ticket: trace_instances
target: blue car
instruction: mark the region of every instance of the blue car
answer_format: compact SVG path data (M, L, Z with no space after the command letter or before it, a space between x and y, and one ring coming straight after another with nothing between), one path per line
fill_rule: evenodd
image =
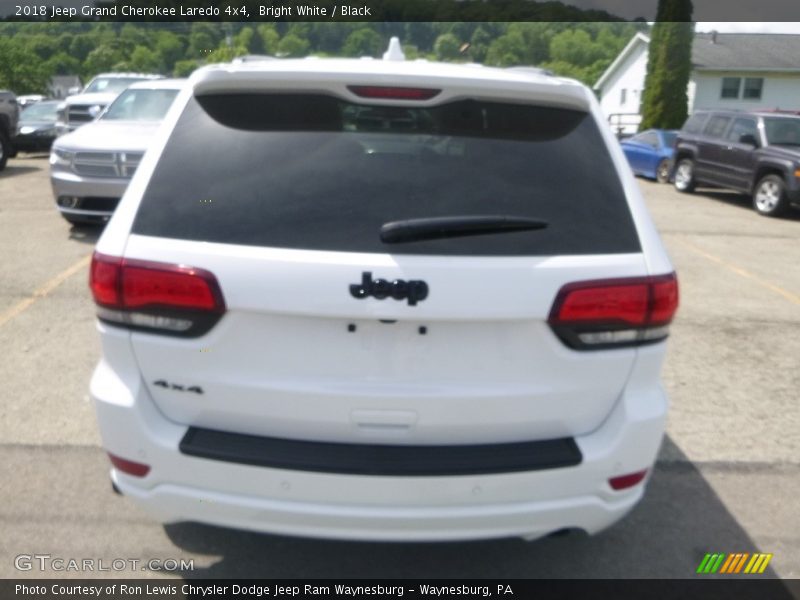
M654 179L661 183L666 183L669 179L671 161L673 153L673 146L678 132L673 130L649 129L621 142L622 148L634 173L649 178Z

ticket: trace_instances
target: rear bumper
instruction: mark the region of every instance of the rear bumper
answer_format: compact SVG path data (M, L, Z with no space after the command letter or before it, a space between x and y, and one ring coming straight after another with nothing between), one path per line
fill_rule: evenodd
M578 465L532 471L446 476L387 476L314 472L234 463L182 454L179 448L188 428L167 420L153 403L140 380L136 364L113 349L105 333L105 355L115 358L115 370L105 360L98 365L90 385L105 448L116 455L152 466L145 478L132 477L112 468L112 479L123 493L161 522L194 521L271 533L357 540L457 540L519 536L533 539L563 528L577 528L593 534L618 521L642 498L644 484L616 492L608 485L608 478L652 467L663 435L668 400L659 386L625 392L605 422L595 432L574 438L583 459ZM664 354L649 347L641 353Z

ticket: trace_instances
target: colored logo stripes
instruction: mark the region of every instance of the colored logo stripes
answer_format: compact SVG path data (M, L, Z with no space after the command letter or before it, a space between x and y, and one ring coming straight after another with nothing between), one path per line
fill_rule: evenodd
M720 553L707 553L704 557L697 569L696 573L701 574L712 574L716 573L725 574L757 574L764 573L773 555L774 554L756 553L734 553L730 554Z

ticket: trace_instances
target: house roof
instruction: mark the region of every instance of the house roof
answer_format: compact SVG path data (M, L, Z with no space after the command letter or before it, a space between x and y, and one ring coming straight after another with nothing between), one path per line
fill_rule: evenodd
M800 72L800 35L784 34L750 33L697 33L693 41L692 52L692 65L694 70L753 71L783 71ZM636 48L640 44L649 44L649 37L641 33L637 33L592 87L600 89Z
M51 77L51 85L80 85L80 80L78 76L74 75L59 75Z
M800 71L800 35L752 33L702 33L695 36L692 51L692 60L693 68L701 70L739 70Z
M650 39L648 36L640 32L637 32L608 68L604 72L592 88L599 89L604 85L606 81L628 57L636 48L640 44L649 45Z

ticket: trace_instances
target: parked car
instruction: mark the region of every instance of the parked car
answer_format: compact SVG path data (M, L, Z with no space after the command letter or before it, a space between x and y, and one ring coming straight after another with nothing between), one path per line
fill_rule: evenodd
M48 151L56 137L56 125L57 111L60 101L56 100L49 100L30 104L21 112L15 145L18 150L27 151Z
M209 66L196 71L178 98L95 248L90 271L104 353L89 386L116 488L163 522L189 520L276 533L371 540L437 540L520 536L532 539L568 527L597 533L623 516L640 500L663 436L668 401L658 376L678 295L675 274L624 158L590 89L577 82L535 73L403 59L395 38L384 60L285 60Z
M19 116L19 106L15 94L6 90L0 90L0 171L4 169L9 158L14 156L16 152L13 142L17 131L17 127Z
M94 120L117 96L131 85L141 81L150 81L164 78L160 75L137 73L106 73L95 76L80 93L69 96L64 100L59 108L58 123L58 134L62 135L70 132L81 126Z
M656 180L660 183L667 183L669 179L674 142L677 136L677 130L650 129L621 141L622 148L634 173L652 179Z
M751 195L754 209L761 215L777 216L785 212L791 204L800 202L800 117L776 112L697 111L685 123L676 140L674 182L677 190L690 193L698 186L709 185L737 191Z
M50 156L50 177L57 208L65 219L73 224L105 222L111 216L164 117L185 81L181 79L169 80L150 80L134 84L124 91L96 121L56 140Z
M19 96L17 100L21 108L23 109L31 105L42 101L46 99L46 96L38 94L31 94L27 95Z

